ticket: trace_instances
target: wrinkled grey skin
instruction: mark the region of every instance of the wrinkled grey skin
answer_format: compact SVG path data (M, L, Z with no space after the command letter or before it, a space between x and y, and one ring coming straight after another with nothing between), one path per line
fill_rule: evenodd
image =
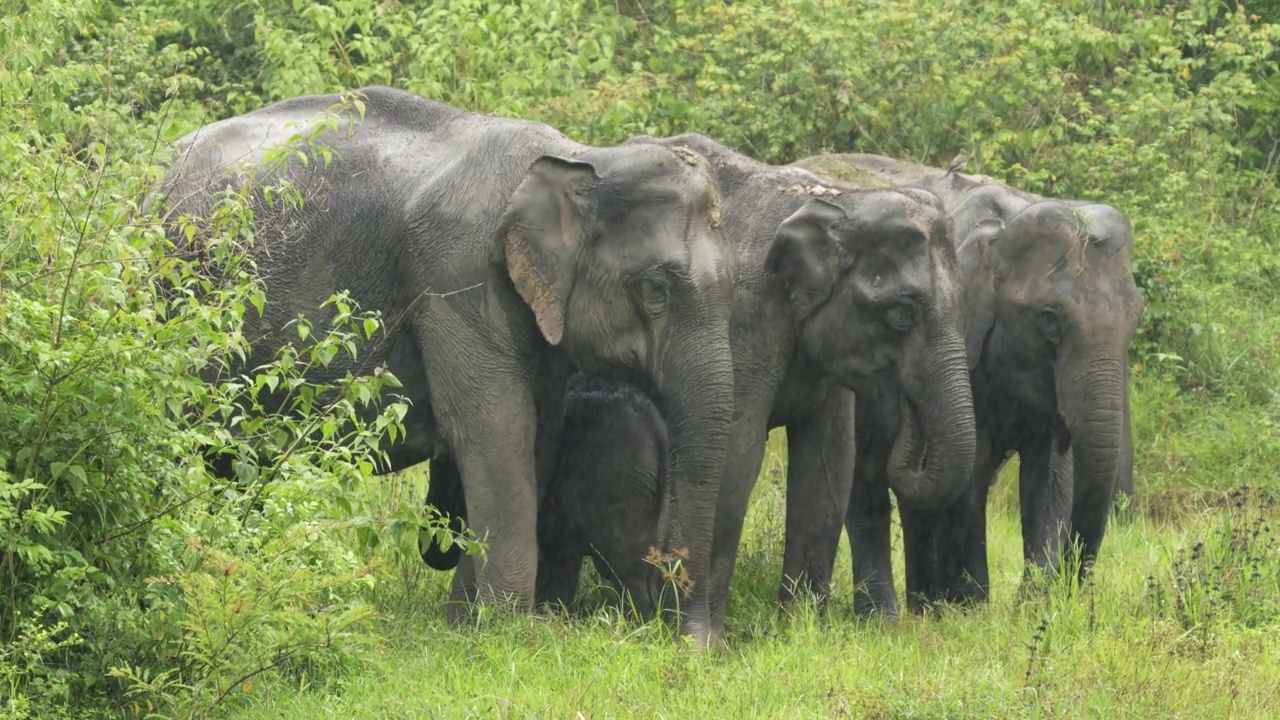
M287 172L307 201L298 211L260 204L255 220L258 268L267 282L266 316L247 318L245 332L255 340L249 367L298 335L288 324L299 312L322 320L321 302L346 287L364 310L379 310L388 324L386 334L362 349L358 368L342 358L312 376L326 382L385 363L405 385L399 392L412 401L405 442L388 446L391 472L435 456L450 465L472 529L488 541L486 559L466 557L459 563L447 615L455 623L471 616L472 602L532 604L536 588L536 510L558 446L566 382L576 368L632 383L654 399L671 432L672 541L690 550L689 573L706 583L714 511L732 414L732 367L728 337L734 266L719 229L719 196L704 159L652 143L605 148L583 147L542 124L472 114L392 88L363 88L366 117L351 128L345 118L319 140L334 150L333 164L292 162ZM242 162L252 169L263 162L263 148L285 140L341 98L331 95L296 98L208 126L182 139L163 188L174 206L169 217L208 211L213 193L244 178L224 172ZM695 600L684 604L683 629L707 642L707 605Z
M796 163L845 180L873 186L913 184L939 195L951 216L964 276L966 334L978 431L977 456L969 489L959 501L944 508L922 508L900 496L909 606L915 611L937 601L979 602L989 596L985 523L986 496L1008 456L1020 454L1020 494L1025 560L1029 566L1055 573L1066 549L1079 546L1081 577L1096 558L1117 488L1132 492L1133 455L1127 384L1128 346L1144 306L1131 273L1133 242L1128 220L1114 208L1103 204L1047 199L1014 190L984 177L956 174L869 154L812 157ZM853 549L858 611L897 614L889 557L889 499L886 490L884 440L899 423L893 405L874 390L858 397L859 452L846 526Z
M898 493L925 505L945 503L962 491L971 470L975 440L963 335L958 270L947 224L935 197L917 190L840 191L804 170L761 164L700 135L687 134L657 141L670 146L689 146L709 159L724 201L724 235L735 251L740 273L734 296L731 335L735 381L734 414L716 518L710 598L713 628L721 627L750 493L758 476L769 429L785 426L788 438L788 507L804 503L812 512L789 517L780 600L786 603L798 589L826 597L852 476L853 388L887 387L909 419L890 440L889 481Z
M913 419L887 441L895 460L887 469L895 491L925 506L945 503L963 491L971 471L975 439L963 334L957 260L937 198L921 190L842 191L803 170L763 165L702 136L689 134L661 140L645 137L632 140L692 148L710 161L722 196L725 237L735 251L739 270L731 326L735 389L734 416L716 518L710 610L714 632L722 630L729 589L750 494L758 477L769 429L785 426L788 439L788 507L806 507L806 514L789 514L780 601L787 604L798 591L826 597L852 479L854 452L852 389L881 388ZM647 550L639 543L620 555L630 557ZM610 482L614 474L603 469L594 483ZM602 520L608 524L625 522L617 516Z
M618 589L624 610L642 619L651 619L658 608L661 578L656 568L645 560L651 548L664 548L663 532L669 510L667 428L653 404L633 387L578 374L570 382L558 462L539 515L538 535L540 554L537 601L570 609L577 590L583 558L591 557L599 574Z

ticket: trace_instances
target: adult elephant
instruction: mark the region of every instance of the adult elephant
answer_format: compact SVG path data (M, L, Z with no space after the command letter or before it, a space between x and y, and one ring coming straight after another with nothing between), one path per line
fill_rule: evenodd
M909 184L927 189L940 196L952 219L964 281L966 335L978 432L974 474L962 499L944 508L921 508L900 496L909 607L916 611L931 602L985 600L989 593L985 521L987 493L1009 455L1020 455L1019 489L1025 562L1055 573L1065 550L1078 546L1081 578L1096 557L1112 506L1115 487L1132 489L1133 460L1127 389L1127 348L1144 306L1131 273L1133 242L1129 222L1116 208L1096 203L1049 199L1021 192L981 176L962 175L876 155L819 155L796 164L848 181L871 186ZM899 423L893 406L872 392L859 397L857 478L847 516L859 611L897 614L889 557L889 513L883 440Z
M956 256L938 197L912 189L854 190L835 186L800 168L767 166L700 135L689 134L658 140L639 138L634 141L693 148L710 162L724 201L724 231L740 267L731 325L735 397L729 449L716 516L710 598L713 628L721 628L750 494L760 470L769 429L785 426L788 440L787 506L808 508L806 513L789 513L779 600L786 604L798 589L826 597L852 476L853 390L887 389L906 420L888 440L887 480L898 494L926 507L948 502L962 491L972 468L975 445L973 410L966 365Z
M802 169L762 164L699 134L663 138L639 137L628 142L692 149L709 160L723 199L724 232L740 272L734 294L731 328L735 397L728 458L721 483L713 547L710 597L713 632L721 631L749 497L759 473L769 429L785 426L788 440L787 507L806 507L805 514L789 513L780 602L789 602L798 590L826 597L852 479L854 455L854 389L886 388L908 419L887 442L892 448L888 480L898 494L926 506L944 503L963 491L972 467L975 438L963 334L957 262L939 200L917 189L868 191L841 189ZM629 545L622 539L607 542L626 561L645 551L642 541ZM610 495L638 497L632 515L648 512L654 501L638 488ZM592 521L613 525L636 520L608 516L602 503ZM632 591L646 583L643 571L617 578ZM592 445L643 441L637 437L595 438ZM566 578L547 578L548 586L566 587ZM602 474L579 484L617 481ZM658 467L638 471L642 477L658 476Z
M471 526L488 544L485 559L463 557L454 578L448 615L453 622L468 617L472 604L509 600L528 607L535 595L536 517L541 482L548 476L561 428L566 381L576 368L633 383L654 399L670 431L673 543L689 550L688 572L702 584L708 576L712 523L733 409L732 368L728 335L734 264L720 233L720 198L706 163L698 154L648 143L602 148L586 147L539 123L471 114L397 89L370 86L359 91L365 117L357 123L336 110L351 105L339 95L302 96L204 127L182 139L162 188L174 204L169 216L208 214L221 188L248 183L246 167L261 175L255 182L287 179L307 196L299 209L285 202L258 203L253 221L258 237L254 253L269 298L262 317L247 317L245 333L256 338L249 367L297 335L289 326L298 313L318 314L322 301L341 289L388 320L385 339L362 350L361 367L386 364L404 384L401 393L411 401L406 442L388 447L391 472L439 455L455 466ZM332 162L272 164L268 148L310 131L295 127L319 116L334 125L315 138L332 151ZM705 598L684 604L683 628L705 642L709 627ZM341 360L310 371L315 380L333 380L362 369Z

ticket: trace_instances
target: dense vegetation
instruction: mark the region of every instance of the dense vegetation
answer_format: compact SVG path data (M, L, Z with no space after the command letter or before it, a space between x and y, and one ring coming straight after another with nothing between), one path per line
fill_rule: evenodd
M392 713L609 715L728 707L765 714L988 715L1265 711L1280 677L1273 639L1280 626L1280 561L1273 533L1280 440L1280 3L1019 0L978 7L966 0L505 2L364 0L203 2L195 0L0 0L0 718L204 714L248 705L254 713L315 713L313 702ZM838 603L828 628L809 615L778 621L768 607L780 554L776 446L760 488L731 610L732 663L686 656L656 627L631 627L604 610L580 625L505 619L479 641L443 632L437 610L442 578L424 576L415 554L418 530L440 531L419 504L422 478L373 479L376 439L398 432L404 406L390 403L373 423L344 423L393 379L382 372L325 389L300 380L307 366L358 350L380 327L346 296L331 327L299 322L299 348L249 375L206 385L196 374L244 351L238 320L265 300L253 278L244 204L227 197L202 266L165 258L166 244L140 206L168 142L205 123L295 95L374 83L393 84L467 109L542 120L587 143L610 144L637 133L704 132L767 162L784 163L821 151L868 151L942 164L964 147L975 170L1038 193L1103 200L1125 210L1136 228L1136 271L1147 309L1132 350L1139 512L1113 532L1094 587L1056 589L1048 604L1016 600L1007 581L990 609L887 628L856 626ZM1016 578L1016 526L998 513L992 543L997 579ZM209 446L238 458L235 484L208 478L201 453ZM288 411L264 415L257 396L285 387ZM319 682L335 693L287 697ZM288 152L311 153L305 128ZM1007 482L995 500L1002 512L1013 504Z

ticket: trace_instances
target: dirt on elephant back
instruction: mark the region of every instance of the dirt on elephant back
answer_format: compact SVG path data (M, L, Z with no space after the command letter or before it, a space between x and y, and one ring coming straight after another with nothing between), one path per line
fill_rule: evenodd
M857 189L880 189L908 185L922 185L926 180L943 178L945 170L907 161L877 155L854 153L837 153L811 156L792 163L818 175ZM975 183L982 184L995 181L985 176L964 173L958 176Z
M890 187L894 184L888 178L857 166L848 160L857 156L846 154L821 154L795 161L792 165L800 167L822 177L856 189L877 189Z

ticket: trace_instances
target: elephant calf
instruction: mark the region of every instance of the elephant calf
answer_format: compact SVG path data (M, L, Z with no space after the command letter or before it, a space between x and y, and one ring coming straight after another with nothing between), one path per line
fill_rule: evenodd
M667 482L669 444L666 425L654 404L633 387L578 374L570 384L558 461L538 518L539 565L537 595L540 603L570 607L577 589L584 556L591 557L599 573L618 589L625 609L644 619L654 616L662 581L655 567L645 560L651 548L663 548L669 494Z

